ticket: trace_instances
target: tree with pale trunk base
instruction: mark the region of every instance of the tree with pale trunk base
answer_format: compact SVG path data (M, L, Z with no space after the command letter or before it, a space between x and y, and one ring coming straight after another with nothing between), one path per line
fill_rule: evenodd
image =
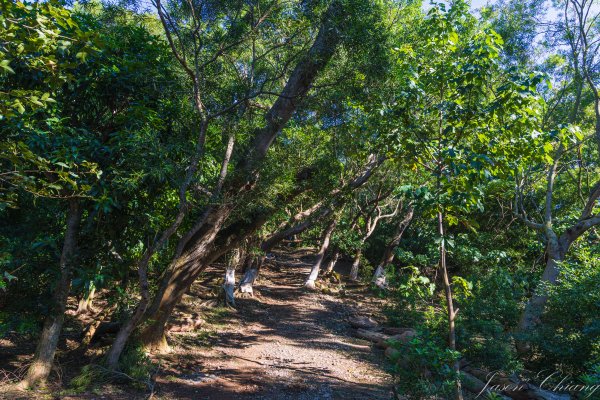
M337 222L336 216L329 221L323 232L320 248L316 255L316 259L312 266L308 277L304 284L304 287L310 290L316 290L315 282L318 277L323 260L330 243L331 236L336 226Z
M390 265L393 261L395 257L395 252L402 238L404 232L410 224L414 215L414 207L412 203L410 203L404 218L400 220L392 237L386 246L381 259L373 275L372 282L378 287L384 290L387 286L385 271L386 266Z
M68 297L71 285L71 268L76 251L79 228L82 212L79 199L73 198L69 202L63 246L60 258L60 272L59 279L52 297L51 310L45 321L36 350L33 361L29 367L25 377L19 386L23 388L30 388L46 380L51 372L60 334L63 326Z

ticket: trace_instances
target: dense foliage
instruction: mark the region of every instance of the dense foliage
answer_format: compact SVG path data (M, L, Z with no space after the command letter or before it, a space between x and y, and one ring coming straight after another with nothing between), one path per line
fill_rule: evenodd
M139 378L151 372L141 347L157 351L166 345L165 328L173 310L195 279L211 264L247 267L241 287L281 240L294 239L317 248L317 261L305 286L314 290L317 274L330 275L338 259L352 264L348 279L369 282L372 295L386 299L389 322L418 331L412 342L393 344L405 356L393 360L401 392L421 399L427 396L460 397L460 359L483 368L528 376L545 369L557 370L588 386L600 380L600 85L598 4L590 0L554 2L503 0L474 13L464 0L422 6L420 1L335 0L331 1L153 1L149 11L134 3L0 1L0 338L18 335L39 342L24 383L30 387L48 378L64 324L84 331L80 349L89 345L89 327L74 327L77 313L93 315L94 321L113 321L120 327L113 343L102 350L104 371L120 370ZM70 385L92 386L98 373L88 365ZM547 22L535 17L547 10Z

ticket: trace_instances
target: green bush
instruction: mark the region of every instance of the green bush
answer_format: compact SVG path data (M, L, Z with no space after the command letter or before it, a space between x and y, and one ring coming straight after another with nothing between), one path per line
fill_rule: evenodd
M397 384L401 392L414 398L419 399L431 396L451 397L455 387L456 375L451 366L460 357L460 353L447 348L443 340L437 334L426 331L420 331L410 342L405 344L398 342L393 343L392 347L398 350L398 360L391 360L396 362L394 370L398 378Z

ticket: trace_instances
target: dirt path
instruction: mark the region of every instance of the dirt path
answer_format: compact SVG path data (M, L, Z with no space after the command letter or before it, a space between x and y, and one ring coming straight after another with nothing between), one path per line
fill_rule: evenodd
M237 309L232 311L214 310L212 316L208 318L207 328L198 333L172 335L173 352L159 358L161 367L156 379L158 389L155 398L166 399L388 399L392 397L390 376L383 370L383 357L380 351L374 351L367 343L350 337L347 319L351 314L375 312L377 300L352 292L343 297L306 292L301 287L309 269L310 257L290 254L278 254L273 265L262 270L254 298L237 299ZM183 307L195 308L193 295Z

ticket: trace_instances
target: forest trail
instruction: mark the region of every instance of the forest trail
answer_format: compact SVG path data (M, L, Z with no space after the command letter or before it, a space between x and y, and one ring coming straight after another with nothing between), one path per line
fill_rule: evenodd
M381 305L379 300L362 292L360 288L348 290L344 297L327 295L305 291L302 287L310 268L311 255L280 253L262 271L253 298L237 298L235 310L215 312L206 318L206 326L201 331L187 334L170 334L173 352L159 357L160 369L156 376L156 399L390 399L392 395L391 376L384 371L383 351L374 351L368 343L351 337L348 316L359 314L373 315ZM193 287L190 297L186 295L182 309L192 310L198 306Z

